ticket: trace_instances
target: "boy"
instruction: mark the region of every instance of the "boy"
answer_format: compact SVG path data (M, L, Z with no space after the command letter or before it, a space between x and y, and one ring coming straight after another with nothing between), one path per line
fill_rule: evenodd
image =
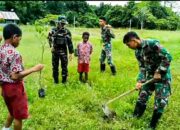
M111 69L112 75L116 75L116 68L112 61L112 56L111 52L112 48L111 41L112 38L115 38L115 36L112 31L111 28L111 26L107 24L107 21L105 17L100 17L99 20L99 24L101 27L101 37L103 45L103 48L101 52L100 62L100 66L101 72L104 72L105 70L105 62L104 64L106 57L107 59L107 61Z
M146 104L152 93L155 89L155 94L154 109L151 121L149 127L153 129L155 129L158 121L162 115L164 109L168 102L168 97L169 97L171 93L170 88L171 82L170 63L172 59L172 58L168 51L163 47L159 44L159 41L151 39L147 40L140 39L140 37L134 32L128 32L124 37L123 42L130 48L135 50L135 55L139 63L139 73L137 81L136 88L138 90L140 90L139 96L135 106L134 115L136 117L141 117L143 114L146 108ZM147 85L142 86L142 83L152 78L154 78L154 82Z
M90 60L90 56L92 52L92 48L93 49L91 44L88 41L90 34L87 32L85 32L82 34L83 42L78 44L77 46L78 56L78 65L79 79L82 83L83 82L83 78L82 76L84 71L85 75L85 80L84 82L86 83L88 79L89 65Z
M17 50L14 48L18 47L20 40L21 40L22 32L20 28L14 24L7 24L4 28L3 30L4 44L0 46L0 81L2 84L2 95L7 106L9 113L4 127L3 130L9 130L11 125L14 119L14 130L21 130L22 128L22 120L28 118L28 109L26 91L25 93L24 87L23 78L28 75L34 72L36 72L42 70L44 66L41 64L39 64L29 69L25 70L24 69L21 56Z

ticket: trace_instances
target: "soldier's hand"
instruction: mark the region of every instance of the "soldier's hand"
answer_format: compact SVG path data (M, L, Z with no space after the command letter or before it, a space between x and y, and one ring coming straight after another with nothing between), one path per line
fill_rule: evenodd
M54 52L55 50L53 46L51 49L51 52Z
M0 43L2 40L2 36L0 36Z
M142 86L142 83L138 82L136 84L136 90L140 90Z
M156 80L160 80L161 79L161 75L157 70L154 74L154 79Z
M73 55L74 54L69 54L69 60L72 61Z

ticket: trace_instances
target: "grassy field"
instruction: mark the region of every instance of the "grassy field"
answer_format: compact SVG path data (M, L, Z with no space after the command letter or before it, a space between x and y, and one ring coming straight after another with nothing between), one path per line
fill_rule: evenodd
M75 56L69 64L69 73L68 82L66 86L62 84L54 85L52 77L51 54L50 49L48 44L46 44L44 58L45 69L43 71L43 81L46 86L46 97L43 99L39 99L38 94L39 85L38 83L39 73L35 73L25 78L25 85L28 96L29 105L29 109L31 117L27 120L24 121L24 130L99 130L141 130L146 129L152 116L153 108L154 94L150 100L147 109L141 119L135 119L131 117L138 94L138 92L135 92L125 97L110 104L109 107L117 112L117 116L115 120L111 121L106 121L102 119L103 113L101 107L101 105L110 99L117 96L122 93L134 88L138 71L138 65L134 55L134 51L127 48L122 42L123 35L129 30L125 29L112 29L117 37L112 41L113 45L112 54L114 63L117 68L117 76L112 76L109 66L106 67L106 73L100 73L99 66L99 58L101 50L100 37L100 28L95 29L77 28L76 29L70 28L72 33L74 46L82 40L81 35L83 31L90 31L90 41L93 45L93 53L91 59L89 78L92 84L92 89L85 84L83 84L78 81L77 65L77 59ZM160 40L161 44L169 50L173 57L173 60L171 65L171 69L173 77L172 88L172 94L169 100L169 105L168 105L157 129L160 130L180 130L180 104L179 99L180 95L179 91L180 91L180 46L179 47L180 39L180 32L176 31L167 31L145 30L141 31L135 29L142 38L154 38ZM39 62L41 58L41 45L36 36L35 28L32 26L22 26L23 36L21 43L18 49L22 55L25 68L31 67ZM0 128L2 128L7 115L7 110L2 97L0 97Z

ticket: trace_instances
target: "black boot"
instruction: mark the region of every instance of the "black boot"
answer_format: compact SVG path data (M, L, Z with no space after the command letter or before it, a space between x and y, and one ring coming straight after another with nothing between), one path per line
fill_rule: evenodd
M54 83L57 84L59 83L59 81L58 77L54 77Z
M55 71L53 71L53 76L52 74L54 81L54 83L57 84L59 83L59 77L57 72Z
M116 75L116 69L114 65L110 67L111 69L112 74L115 75Z
M137 102L134 110L133 116L136 117L141 117L143 114L146 108L146 104L140 103L142 102Z
M102 72L106 71L105 70L105 64L100 64L101 73Z
M157 112L157 110L154 110L153 115L151 120L150 125L149 127L153 129L155 129L160 118L161 118L162 114L162 113Z
M64 85L67 81L67 76L62 76L62 83L64 83Z

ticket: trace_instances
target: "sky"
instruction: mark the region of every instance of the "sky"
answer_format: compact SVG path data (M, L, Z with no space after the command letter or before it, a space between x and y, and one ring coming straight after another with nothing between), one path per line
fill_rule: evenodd
M101 2L103 2L105 4L110 4L114 6L115 5L120 5L125 6L123 5L127 4L128 1L88 1L86 2L91 5L96 5L96 6L100 5ZM180 12L180 1L172 1L174 2L174 6L177 6L173 8L173 11L178 12ZM136 3L141 1L135 1Z

